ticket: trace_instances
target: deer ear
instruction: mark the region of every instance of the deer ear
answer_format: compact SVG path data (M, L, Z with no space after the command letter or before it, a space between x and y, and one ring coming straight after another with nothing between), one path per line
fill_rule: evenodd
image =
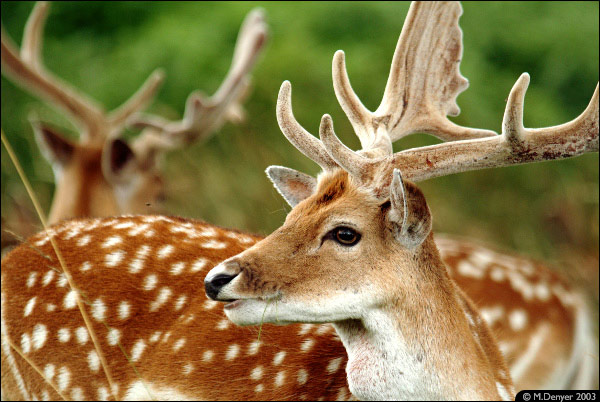
M428 235L432 227L432 218L424 196L420 189L412 183L403 181L399 170L394 168L392 182L390 188L390 199L391 207L388 213L388 219L392 225L392 229L395 239L405 247L411 249L416 247L422 243Z
M127 182L137 170L138 165L135 154L131 147L124 141L118 138L114 138L106 142L102 154L102 170L104 175L108 182L114 184Z
M296 170L280 166L271 166L266 169L267 175L272 182L277 191L281 194L288 204L293 207L303 200L307 198L315 192L317 180L311 176L310 176Z
M32 122L36 141L44 157L54 166L61 167L61 168L68 164L71 159L77 145L66 138L53 128L40 122Z

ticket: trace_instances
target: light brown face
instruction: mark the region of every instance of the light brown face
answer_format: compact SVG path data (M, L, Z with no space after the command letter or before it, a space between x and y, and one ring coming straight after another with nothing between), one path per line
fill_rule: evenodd
M358 186L346 172L340 170L322 177L316 193L300 203L289 213L283 226L253 247L213 268L206 278L207 294L218 301L235 301L225 306L225 312L231 320L240 325L250 325L264 322L329 322L352 318L360 318L364 311L386 302L385 290L390 281L397 282L399 276L403 276L403 261L410 261L416 250L404 248L396 239L393 222L388 219L392 208L389 201L378 200L365 189ZM410 287L414 276L409 274L405 280Z
M131 148L124 141L117 139L110 140L104 145L85 145L73 142L51 127L38 123L34 126L37 141L43 154L51 164L55 174L56 188L49 216L49 223L53 224L66 219L77 217L96 217L126 214L144 214L160 212L164 198L164 184L159 174L154 160L141 160Z

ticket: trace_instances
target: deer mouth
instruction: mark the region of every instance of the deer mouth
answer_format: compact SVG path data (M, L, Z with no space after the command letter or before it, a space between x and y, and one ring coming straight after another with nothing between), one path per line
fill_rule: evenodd
M226 304L225 303L224 309L229 310L233 309L241 305L244 301L243 299L239 299L237 300L232 300L234 301L226 300L231 302Z

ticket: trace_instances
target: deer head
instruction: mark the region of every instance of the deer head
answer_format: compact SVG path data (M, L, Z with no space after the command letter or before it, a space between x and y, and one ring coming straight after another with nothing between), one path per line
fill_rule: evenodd
M518 79L509 95L500 136L490 131L456 126L445 117L459 113L455 98L468 84L458 69L462 53L462 35L457 21L463 10L458 3L412 3L393 58L391 70L381 104L374 113L365 108L351 88L344 64L344 52L338 51L333 58L333 80L335 93L363 147L357 153L344 146L335 135L331 118L324 114L319 130L320 140L311 135L294 119L291 106L291 84L284 82L279 93L277 116L280 128L293 145L324 169L316 180L287 168L271 167L266 172L293 208L282 227L252 247L212 268L205 280L207 296L225 303L226 316L239 325L298 322L333 323L348 352L347 377L352 394L363 399L432 398L510 398L514 391L504 363L491 334L466 296L456 288L439 256L431 231L431 216L424 197L413 182L464 171L570 157L598 150L598 87L587 109L577 119L559 126L540 129L525 129L522 123L523 101L530 77L525 73ZM392 142L415 132L429 133L447 141L442 144L392 153Z
M160 157L167 152L195 142L206 140L228 120L238 122L245 116L241 104L247 94L251 71L265 43L267 31L262 12L255 10L248 15L240 30L230 70L217 92L208 98L197 92L192 93L187 100L183 120L171 122L157 116L139 114L152 99L164 78L162 70L156 70L130 99L116 109L107 113L97 103L46 70L41 57L43 28L50 5L42 1L35 6L27 22L20 52L2 29L2 72L20 85L64 112L80 130L80 141L71 141L56 129L32 118L35 137L44 156L52 165L56 181L56 192L50 209L49 224L71 217L106 216L127 213L150 213L161 209L160 203L164 198L164 186L160 171ZM131 145L119 137L127 125L144 129Z

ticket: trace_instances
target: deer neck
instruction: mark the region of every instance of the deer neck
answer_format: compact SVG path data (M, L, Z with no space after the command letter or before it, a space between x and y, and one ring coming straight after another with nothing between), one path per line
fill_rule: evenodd
M406 297L406 287L399 283L397 291L389 294L400 295L389 303L366 311L361 319L336 322L334 326L346 349L348 356L347 373L350 390L358 399L373 400L443 400L447 399L478 400L495 400L511 398L513 391L511 380L502 358L488 329L466 296L458 289L447 275L440 258L420 265L419 270L442 273L442 287L439 283L422 283L420 293L417 297Z

